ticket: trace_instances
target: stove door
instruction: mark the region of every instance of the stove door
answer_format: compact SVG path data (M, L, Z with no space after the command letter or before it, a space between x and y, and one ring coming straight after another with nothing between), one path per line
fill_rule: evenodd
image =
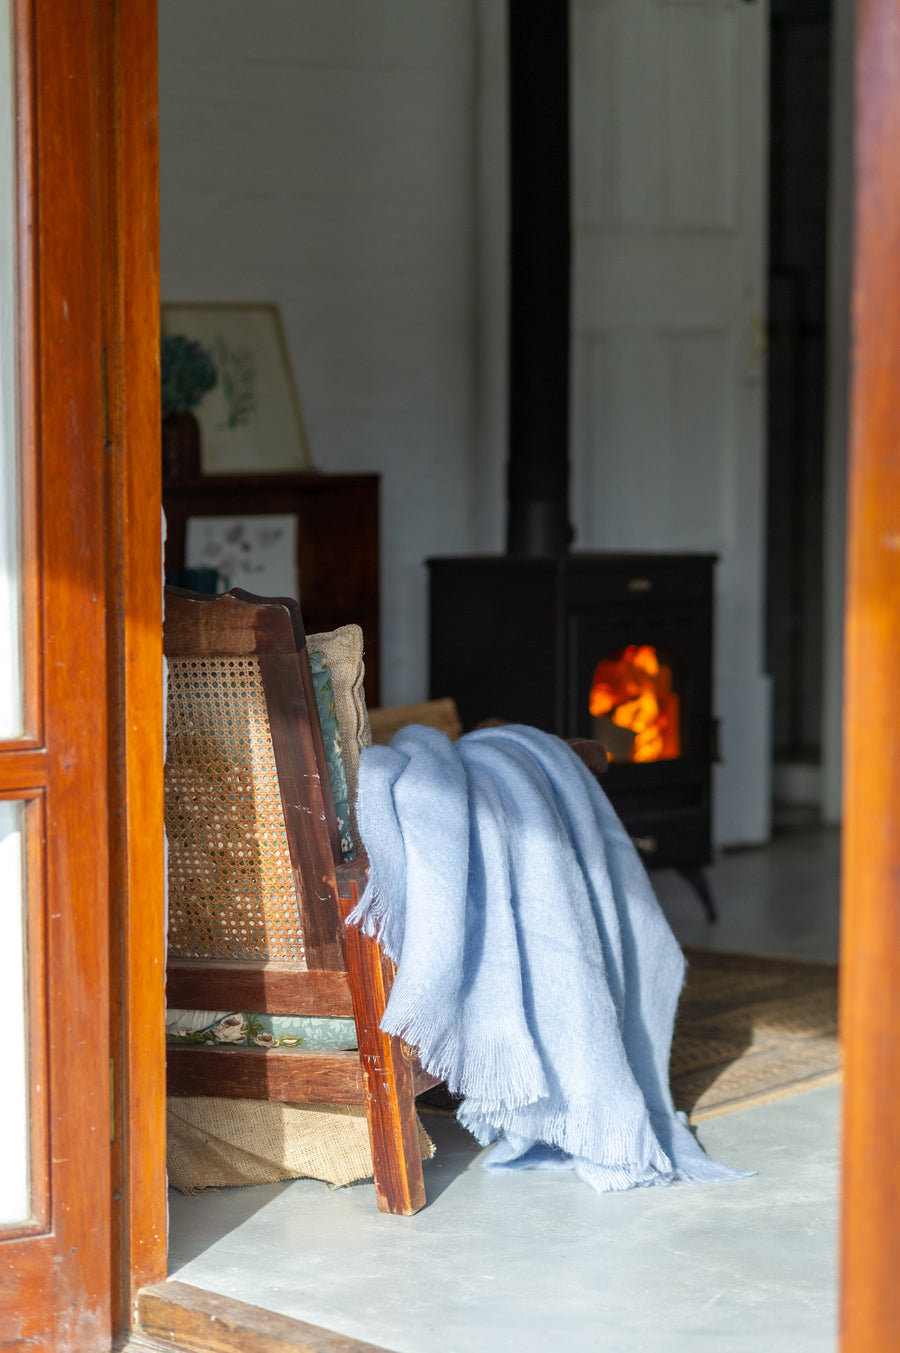
M606 746L612 759L601 783L649 866L691 867L708 863L711 857L711 771L714 747L711 702L711 627L709 614L703 608L665 613L632 607L629 614L607 606L603 614L573 611L568 618L569 678L567 696L567 735L594 737Z

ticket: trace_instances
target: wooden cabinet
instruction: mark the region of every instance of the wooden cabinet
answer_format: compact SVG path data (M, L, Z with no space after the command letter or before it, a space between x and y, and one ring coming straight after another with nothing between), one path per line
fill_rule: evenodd
M364 633L367 702L372 707L379 705L379 477L374 474L302 474L221 475L163 481L163 503L167 519L166 570L183 567L186 523L190 517L292 513L297 519L299 598L305 627L308 633L327 631L348 623L359 623Z

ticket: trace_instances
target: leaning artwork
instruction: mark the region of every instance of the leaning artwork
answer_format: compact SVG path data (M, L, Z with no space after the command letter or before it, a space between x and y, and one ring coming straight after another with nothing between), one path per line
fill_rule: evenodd
M216 364L217 380L195 411L201 428L202 469L205 474L288 472L313 468L308 440L278 307L270 304L172 304L162 306L162 333L167 336L182 335L201 343Z

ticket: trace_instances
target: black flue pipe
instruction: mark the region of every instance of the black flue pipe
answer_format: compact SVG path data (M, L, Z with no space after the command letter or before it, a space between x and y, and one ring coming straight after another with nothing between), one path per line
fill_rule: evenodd
M510 264L507 507L507 552L515 555L540 556L565 554L573 538L569 518L569 385L570 279L569 6L566 0L508 0L510 208Z

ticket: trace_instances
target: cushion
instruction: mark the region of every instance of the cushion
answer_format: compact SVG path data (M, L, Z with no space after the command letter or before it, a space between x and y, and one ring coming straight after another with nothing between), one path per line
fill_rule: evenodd
M309 657L319 716L324 742L330 783L339 829L342 853L345 859L353 858L356 853L350 830L349 794L342 752L342 739L336 711L333 676L319 651L310 651Z
M166 1038L168 1042L184 1045L220 1045L302 1051L343 1051L357 1049L356 1025L353 1019L321 1016L281 1016L243 1012L182 1010L169 1007L166 1012Z
M319 653L332 674L335 708L341 739L342 756L348 791L350 834L355 852L362 849L355 816L355 809L360 749L371 744L371 735L363 687L364 670L362 629L357 625L347 625L333 631L306 636L309 654Z

